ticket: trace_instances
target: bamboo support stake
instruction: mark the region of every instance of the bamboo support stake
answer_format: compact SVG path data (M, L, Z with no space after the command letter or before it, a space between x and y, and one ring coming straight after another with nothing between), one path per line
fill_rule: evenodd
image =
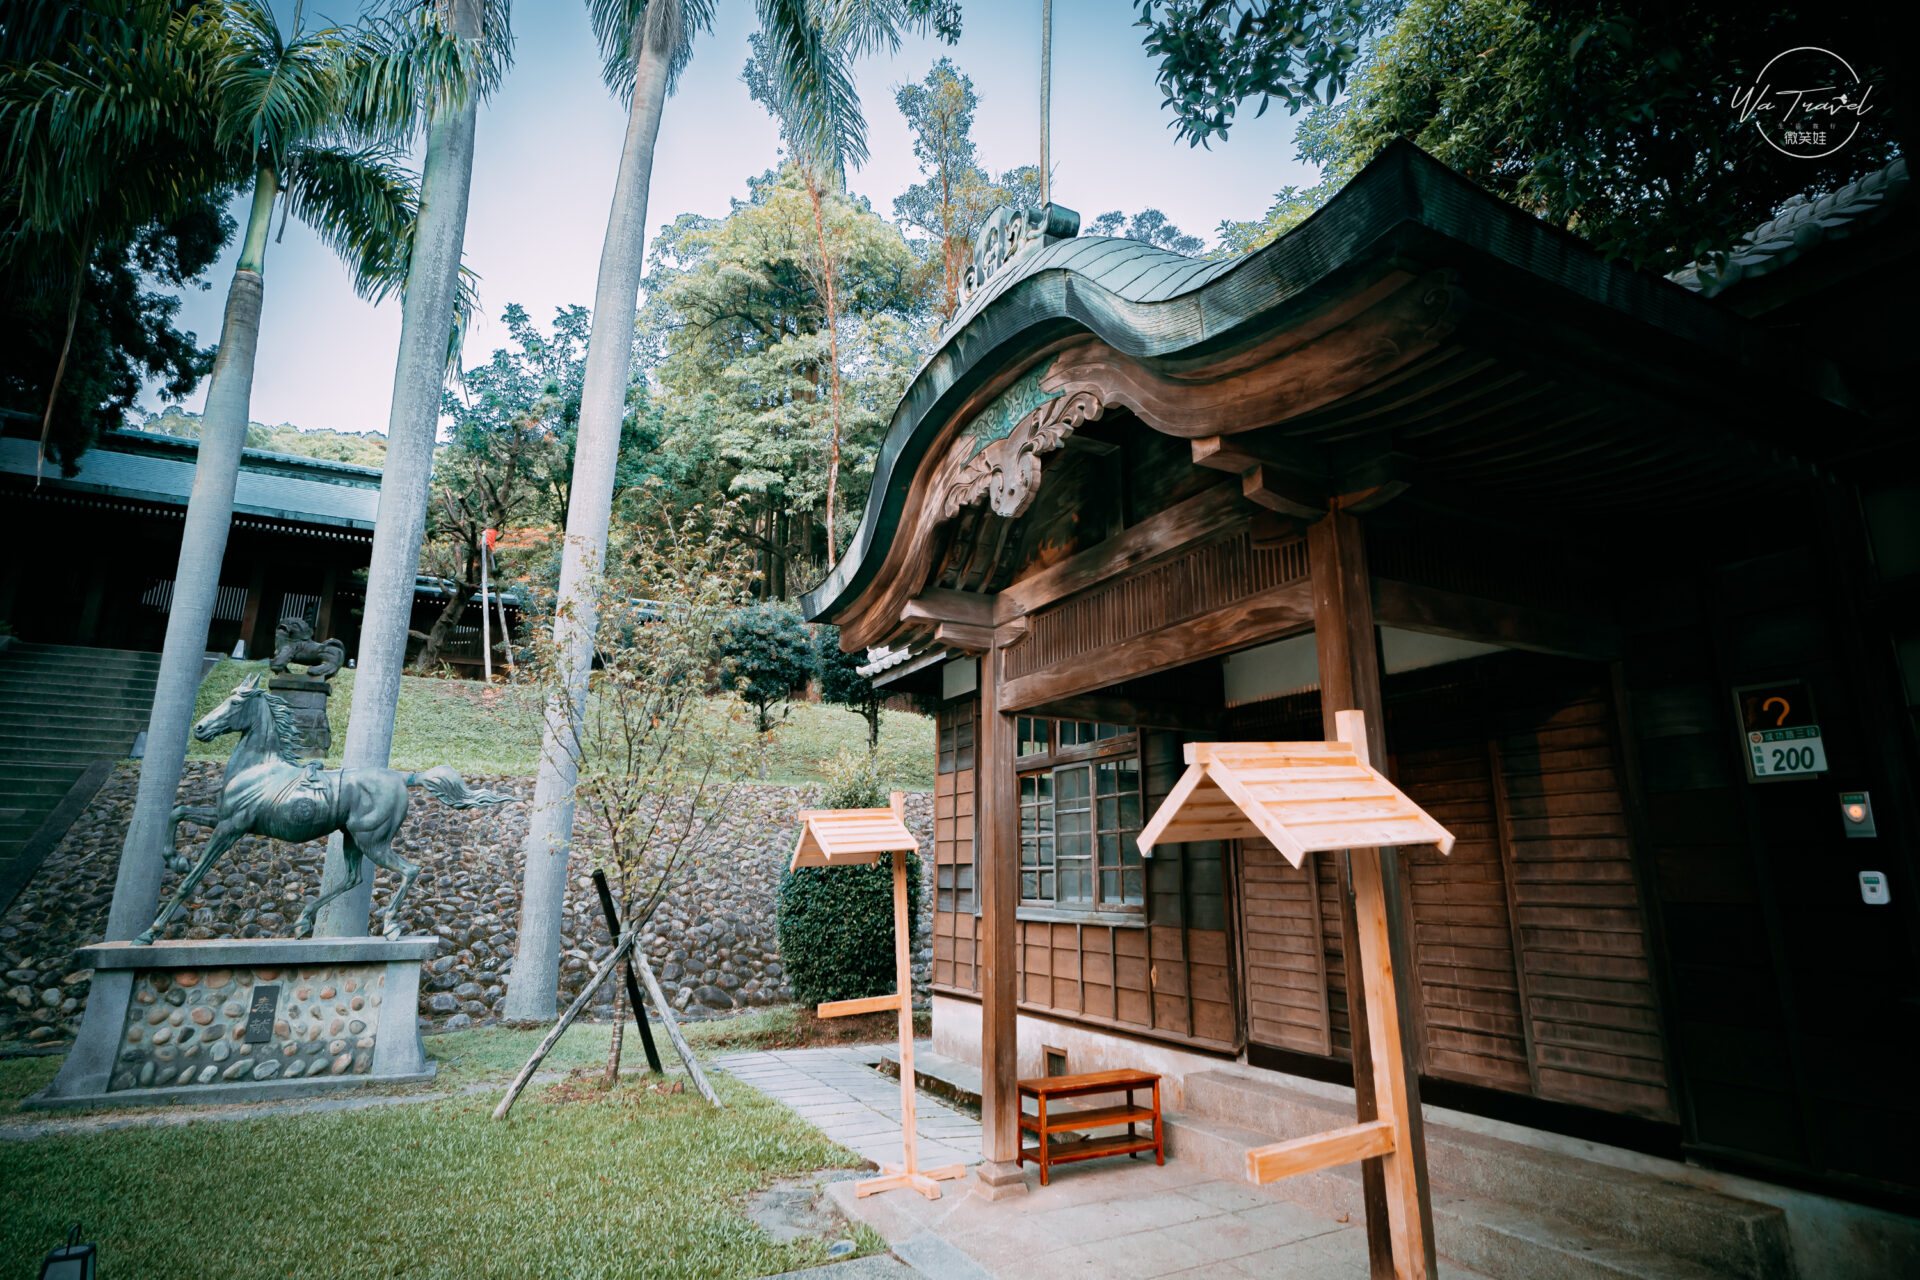
M717 1109L723 1105L702 1071L697 1060L686 1042L673 1013L643 952L637 949L632 954L632 963L638 969L645 988L668 1033L670 1039L703 1098Z
M586 1007L592 996L609 977L621 961L630 955L641 974L649 996L659 1013L673 1043L701 1095L716 1108L723 1105L706 1079L680 1031L643 953L635 947L641 931L630 928L609 955L593 973L576 998L523 1066L491 1116L496 1120L505 1119L514 1103L559 1038Z
M517 1075L492 1115L495 1120L503 1120L534 1073L560 1037L587 1005L593 994L622 959L633 950L638 937L638 931L629 931L594 973L573 1002L544 1038Z
M664 1075L664 1070L650 1029L646 1003L641 996L635 975L633 965L629 962L622 974L629 1001L637 1023L649 1068L653 1073ZM613 902L609 884L603 870L595 869L592 877L611 936L618 936L621 931L620 921Z

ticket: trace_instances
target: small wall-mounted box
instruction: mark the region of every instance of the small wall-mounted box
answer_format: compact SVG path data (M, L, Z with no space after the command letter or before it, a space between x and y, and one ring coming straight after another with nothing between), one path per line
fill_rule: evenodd
M1841 792L1840 801L1845 834L1850 838L1871 838L1877 836L1869 792Z
M1864 870L1857 873L1863 902L1870 905L1886 905L1890 900L1889 889L1884 873Z

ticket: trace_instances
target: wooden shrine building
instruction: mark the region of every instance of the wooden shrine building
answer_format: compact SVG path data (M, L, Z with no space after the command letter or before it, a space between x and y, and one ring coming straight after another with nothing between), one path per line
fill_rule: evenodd
M0 617L23 639L45 643L158 652L163 642L186 507L194 479L198 441L133 429L109 432L80 458L72 476L55 464L37 468L35 437L24 428L0 436L0 532L8 551L0 560ZM206 649L261 659L272 656L276 624L283 618L305 618L322 638L339 637L351 659L356 653L382 473L378 468L247 448L237 477L234 512ZM482 667L479 593L475 593L440 657L466 674L478 675ZM410 629L424 635L445 607L448 590L438 579L417 580ZM509 592L496 593L518 635L518 599Z
M1920 465L1913 425L1915 243L1905 162L1761 228L1719 273L1641 274L1480 190L1408 144L1394 143L1310 220L1255 254L1197 261L1129 240L1079 236L1067 210L996 214L978 239L965 304L905 393L879 456L871 500L845 558L803 604L867 656L876 683L938 704L933 963L936 1048L981 1061L988 1181L1017 1154L1015 1082L1061 1052L1074 1072L1147 1061L1170 1078L1225 1061L1323 1081L1353 1079L1352 913L1337 852L1291 861L1255 834L1138 848L1137 836L1183 773L1189 743L1333 739L1336 712L1364 711L1370 759L1457 840L1382 857L1407 1064L1427 1102L1903 1207L1920 1204L1920 1094L1910 1083L1920 1036L1920 883L1914 880L1920 679Z
M25 436L0 437L0 495L10 553L0 565L0 613L20 636L36 642L158 652L163 642L186 508L196 469L199 441L144 431L109 431L81 457L71 477L51 463L36 477L36 442ZM271 657L276 623L283 617L307 617L321 637L341 636L351 656L357 649L361 586L355 575L369 564L381 473L375 468L249 449L244 452L207 649L230 654L241 643L248 657Z

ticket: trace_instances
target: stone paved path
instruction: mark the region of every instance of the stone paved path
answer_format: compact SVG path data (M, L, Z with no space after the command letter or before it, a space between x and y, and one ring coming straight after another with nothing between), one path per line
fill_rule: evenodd
M851 1180L830 1183L827 1192L849 1220L866 1222L887 1240L895 1256L926 1280L1057 1280L1074 1277L1202 1280L1273 1276L1282 1280L1350 1280L1368 1274L1365 1232L1357 1222L1340 1222L1285 1199L1273 1190L1219 1179L1205 1170L1171 1159L1164 1167L1146 1158L1086 1162L1053 1169L1050 1186L1039 1187L1037 1170L1028 1169L1028 1194L995 1201L972 1194L973 1179L945 1183L937 1202L903 1190L858 1199ZM842 1144L879 1163L899 1158L898 1084L866 1065L880 1056L876 1046L736 1054L718 1060L725 1070L789 1105ZM979 1163L980 1124L923 1092L916 1102L923 1165L952 1162ZM1485 1280L1443 1263L1444 1280Z
M729 1054L717 1059L717 1066L790 1107L830 1138L879 1165L901 1160L900 1092L898 1082L881 1075L868 1065L879 1058L875 1046L825 1048ZM916 1099L916 1132L919 1137L918 1162L928 1169L956 1163L972 1164L980 1162L980 1128L978 1120L921 1092Z

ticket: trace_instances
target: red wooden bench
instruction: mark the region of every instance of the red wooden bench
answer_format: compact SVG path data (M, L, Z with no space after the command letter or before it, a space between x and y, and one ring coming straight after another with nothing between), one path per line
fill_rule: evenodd
M1115 1070L1075 1075L1049 1076L1018 1081L1018 1088L1023 1101L1020 1128L1035 1135L1037 1146L1021 1146L1018 1162L1039 1164L1042 1185L1048 1185L1050 1168L1053 1164L1148 1151L1154 1152L1158 1164L1165 1165L1161 1127L1159 1075L1131 1070ZM1048 1110L1051 1101L1109 1093L1125 1093L1126 1104L1075 1110ZM1126 1124L1127 1133L1054 1142L1054 1134L1113 1127ZM1142 1090L1151 1090L1151 1106L1135 1105L1134 1094ZM1025 1112L1024 1099L1034 1098L1038 1110L1032 1115ZM1151 1136L1138 1134L1135 1127L1145 1121L1151 1124Z

